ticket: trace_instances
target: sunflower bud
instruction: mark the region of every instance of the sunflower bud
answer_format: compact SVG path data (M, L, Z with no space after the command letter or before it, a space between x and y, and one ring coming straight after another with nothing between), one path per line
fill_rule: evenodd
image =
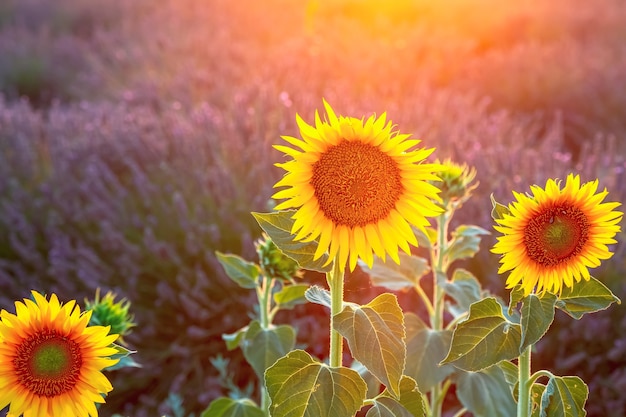
M460 165L452 162L449 158L440 163L446 168L441 171L438 174L442 181L436 184L441 190L440 196L443 202L443 207L447 209L457 209L466 201L471 197L472 191L480 184L477 182L473 183L476 176L476 171L474 167L470 167L465 164Z
M133 322L134 316L129 313L130 302L124 298L115 303L116 294L109 291L104 297L100 298L100 288L98 288L95 295L95 299L92 301L85 299L85 310L92 310L92 314L89 325L111 326L110 333L119 335L118 341L122 344L124 344L123 336L129 334L131 329L136 324Z
M294 260L283 254L283 253L274 243L269 236L263 234L262 238L256 241L255 245L259 258L260 263L265 273L272 278L276 278L288 281L292 281L293 277L301 277L302 273L298 264Z

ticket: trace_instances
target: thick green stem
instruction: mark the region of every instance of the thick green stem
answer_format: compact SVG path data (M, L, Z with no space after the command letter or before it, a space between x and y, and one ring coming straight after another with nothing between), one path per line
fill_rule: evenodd
M530 402L531 380L530 382L531 370L531 352L532 346L528 346L521 354L518 359L518 385L519 389L517 413L517 417L530 417L531 406Z
M329 286L331 298L330 327L330 340L329 365L332 367L338 367L342 366L342 358L343 338L334 328L334 316L340 313L343 309L344 275L337 259L335 259L333 266L333 270L327 274L327 278Z

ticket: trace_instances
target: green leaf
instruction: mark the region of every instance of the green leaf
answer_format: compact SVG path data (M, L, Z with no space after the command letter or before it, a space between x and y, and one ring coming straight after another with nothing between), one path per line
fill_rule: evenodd
M456 367L468 371L476 371L486 368L503 360L508 360L519 356L520 352L521 332L520 325L507 320L502 313L502 307L492 296L471 305L468 319L458 324L453 334L450 351L442 363L453 363Z
M490 196L490 198L492 203L492 207L491 216L494 220L503 219L505 216L510 214L508 207L497 202L494 197L493 192Z
M508 311L508 314L511 315L514 313L514 310L521 301L523 300L524 296L524 290L521 285L518 285L511 290L509 299L510 299Z
M516 411L516 404L507 383L506 376L499 366L493 366L478 372L461 372L457 380L457 389L456 393L459 400L475 417L507 417L515 415Z
M345 367L331 367L315 360L306 352L302 350L294 350L267 369L265 376L265 382L271 400L270 413L272 417L353 417L362 406L367 388L366 384L356 371Z
M227 334L222 334L222 339L226 342L227 350L231 351L235 349L240 346L240 343L243 338L248 330L248 326L246 326L233 333Z
M317 285L313 285L306 290L304 295L306 299L310 302L322 305L326 307L331 308L331 296L329 291Z
M425 232L418 228L414 226L412 229L416 237L418 242L418 246L427 249L432 249L432 244L436 242L437 238L437 232L434 228L430 227L425 227Z
M478 252L482 234L488 236L489 232L477 226L467 225L460 225L452 234L453 237L446 253L447 258L449 263L459 260L473 257Z
M523 299L521 314L521 340L520 351L523 351L526 347L534 344L543 337L552 323L555 315L555 310L556 296L550 293L546 293L540 297L535 294L531 294Z
M407 376L403 376L400 385L400 394L399 399L395 398L386 390L374 399L373 407L367 412L366 417L425 417L426 415L422 394L419 390L416 381Z
M400 261L400 265L393 262L383 262L380 258L375 257L373 265L371 269L363 262L359 260L359 264L363 270L370 275L371 282L375 286L381 286L393 291L396 291L408 288L412 288L419 284L420 278L429 272L430 268L426 259L415 256L410 256L402 252L399 253Z
M334 316L335 329L347 340L352 356L360 362L377 378L386 386L396 398L399 394L399 386L406 360L406 354L404 316L395 295L389 293L383 293L364 306L352 305L346 305L340 313Z
M282 309L292 309L296 305L306 302L305 293L310 286L307 284L297 284L285 286L278 292L274 294L274 300L278 307Z
M502 361L495 365L500 368L504 375L506 381L510 388L511 392L514 392L515 387L518 382L518 366L509 361Z
M201 417L264 417L263 411L253 402L247 398L235 400L227 397L221 397L211 402L208 408L202 412Z
M620 299L613 294L606 286L592 276L589 281L584 280L574 284L573 288L567 287L563 288L562 292L556 304L557 308L561 309L575 319L579 319L585 314L600 311L606 309L614 302L621 303Z
M541 397L541 404L540 417L583 417L587 415L584 406L588 396L588 390L587 385L578 377L570 376L564 377L551 377Z
M313 260L314 255L318 245L317 241L308 242L294 241L295 235L291 234L291 230L294 223L292 217L296 210L286 210L269 213L252 213L260 226L270 237L277 247L287 256L296 261L301 268L321 272L329 272L332 268L332 264L324 266L327 262L328 258L328 253L323 254L319 259Z
M471 272L462 268L459 268L454 271L453 276L451 281L444 281L441 285L445 293L455 300L457 306L450 311L457 316L466 312L469 311L470 306L481 299L481 285Z
M224 254L216 250L216 255L218 260L222 265L227 275L241 287L248 289L257 288L257 280L260 273L259 267L255 264L247 261L236 255L228 254Z
M405 314L405 322L407 337L406 341L407 349L407 360L404 372L407 375L415 379L424 392L430 391L434 385L442 381L448 376L454 372L454 368L451 364L439 365L444 358L450 347L453 332L449 330L437 331L430 328L415 314L409 312Z
M127 367L136 367L140 369L141 365L135 361L130 355L136 353L136 351L132 351L118 344L112 343L111 346L118 352L110 357L112 359L118 359L117 363L111 366L104 368L108 371L111 371Z
M295 331L291 326L285 325L274 326L266 329L262 328L259 322L255 320L251 322L246 333L241 342L241 344L244 356L256 372L260 379L262 379L265 371L268 367L275 363L277 359L283 356L293 349L295 345Z

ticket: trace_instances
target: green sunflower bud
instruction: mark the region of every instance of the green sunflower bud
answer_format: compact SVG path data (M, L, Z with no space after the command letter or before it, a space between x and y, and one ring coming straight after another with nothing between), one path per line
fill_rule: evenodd
M259 257L260 264L267 275L272 278L276 278L288 281L292 281L294 277L301 277L302 273L297 262L285 255L274 243L268 235L263 234L262 238L255 242L255 246Z
M452 162L449 158L442 162L438 162L446 168L438 173L442 181L436 184L441 190L440 196L443 201L443 208L457 208L470 198L473 191L480 183L474 182L476 175L476 171L474 167L470 167L465 164L459 164Z
M117 295L109 291L104 297L100 298L100 288L97 288L94 301L85 299L85 309L93 311L90 320L89 325L111 326L110 333L119 335L118 342L124 344L123 336L130 334L130 329L136 325L133 321L134 316L129 313L130 302L124 298L117 302L115 300Z

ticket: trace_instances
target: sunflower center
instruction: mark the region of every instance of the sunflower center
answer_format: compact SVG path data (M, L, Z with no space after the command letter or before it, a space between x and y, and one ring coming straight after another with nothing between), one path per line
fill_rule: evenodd
M395 160L375 146L356 141L345 141L328 148L313 166L313 174L311 182L314 189L315 196L323 213L336 224L352 227L375 223L380 220L386 218L397 202L403 191L399 167Z
M528 252L529 257L540 264L547 266L555 265L565 261L581 252L588 238L589 228L589 223L587 218L581 210L575 207L563 206L547 209L531 219L525 229L524 234L524 239Z
M27 391L36 395L48 397L54 397L71 390L78 380L82 363L82 358L79 344L59 334L53 330L42 330L24 341L18 348L13 362L18 380Z

